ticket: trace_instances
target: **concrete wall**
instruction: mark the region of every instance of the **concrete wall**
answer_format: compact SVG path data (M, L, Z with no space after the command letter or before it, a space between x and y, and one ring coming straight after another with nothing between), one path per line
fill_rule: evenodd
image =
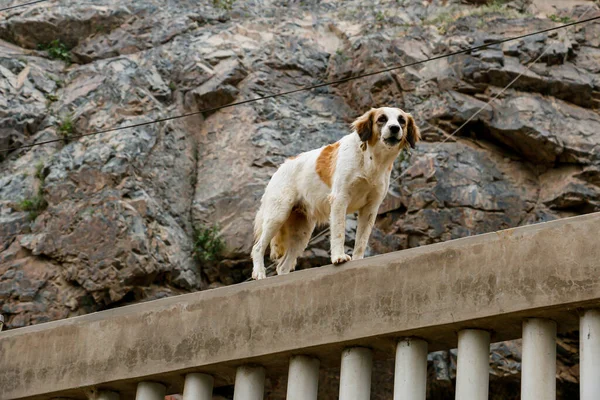
M317 354L324 364L339 362L339 354L345 344L361 344L373 347L378 355L392 354L396 337L415 334L428 340L431 350L456 347L456 332L465 326L493 330L492 341L520 338L521 317L541 316L557 319L560 330L578 329L578 308L600 305L600 274L600 213L468 238L384 255L342 265L296 272L287 276L165 299L55 322L0 333L0 399L47 397L52 392L81 398L83 391L69 389L100 385L125 391L132 390L137 379L151 379L169 383L171 391L179 391L183 372L193 370L207 371L216 374L217 382L230 381L234 366L250 361L266 365L268 370L284 370L290 353Z

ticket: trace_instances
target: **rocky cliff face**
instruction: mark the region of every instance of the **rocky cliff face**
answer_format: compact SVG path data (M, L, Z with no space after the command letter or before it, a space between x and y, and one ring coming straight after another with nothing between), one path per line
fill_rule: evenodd
M396 105L414 114L425 138L413 153L401 155L392 174L397 177L381 210L370 244L371 255L600 210L600 23L594 22L347 83L225 109L213 113L79 138L74 136L154 120L415 61L599 14L599 7L588 1L561 1L566 8L548 12L547 4L522 1L464 4L454 1L296 1L262 0L166 1L60 0L0 13L0 149L58 139L59 143L0 153L0 308L10 328L59 319L130 303L241 282L249 277L252 220L268 178L285 158L331 142L348 133L349 122L372 106ZM491 357L494 382L505 389L504 399L518 393L519 343L498 344ZM431 355L431 398L451 398L454 355L447 352ZM564 397L577 381L576 341L561 338L560 389ZM300 262L300 269L328 264L328 238L324 236L312 244ZM448 136L522 72L523 76L452 138ZM225 244L223 252L208 244L206 232L216 225ZM349 217L347 245L353 245L355 222ZM385 385L380 384L377 396L390 398ZM270 398L278 398L276 381ZM546 50L537 63L525 69Z

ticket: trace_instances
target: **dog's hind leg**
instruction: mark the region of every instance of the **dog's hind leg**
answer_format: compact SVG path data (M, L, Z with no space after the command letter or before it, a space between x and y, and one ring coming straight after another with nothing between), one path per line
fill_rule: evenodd
M315 222L310 220L302 210L294 209L291 213L281 230L285 230L285 252L282 258L277 265L277 271L278 275L283 275L295 270L297 259L305 249L310 239L312 233L315 227Z
M277 261L283 257L285 253L286 249L286 245L288 236L287 223L284 223L283 225L276 234L273 238L270 243L270 259L273 261Z
M292 201L287 201L280 199L273 201L265 199L258 214L261 216L260 221L257 219L256 223L261 225L256 230L258 236L252 250L251 256L253 260L253 267L252 278L257 280L266 278L266 270L264 264L264 255L269 244L288 218L293 206Z

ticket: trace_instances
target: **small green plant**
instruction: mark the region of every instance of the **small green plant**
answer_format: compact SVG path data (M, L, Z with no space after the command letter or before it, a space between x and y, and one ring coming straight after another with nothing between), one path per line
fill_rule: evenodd
M35 168L35 178L39 180L39 184L38 189L35 195L29 198L22 200L18 205L19 210L28 212L28 219L31 221L35 220L39 215L42 212L47 208L48 204L44 197L43 190L43 186L45 181L45 177L43 173L44 167L43 162L39 162Z
M380 11L376 13L375 18L377 22L381 22L385 20L385 13L381 11Z
M489 14L500 14L503 18L514 19L532 16L528 13L524 13L509 7L508 6L509 1L505 0L494 0L489 2L485 5L477 8L471 15L482 16Z
M176 89L176 85L172 80L169 85L169 87L171 91L175 91Z
M68 142L70 138L73 134L75 130L74 122L73 121L71 116L67 114L60 123L58 129L59 134L61 135L65 142Z
M44 163L40 161L40 162L37 163L35 168L35 172L34 176L42 183L44 183L44 178L45 180L44 174L43 176Z
M554 14L550 15L547 17L554 22L566 24L569 23L574 22L574 20L567 16L561 17Z
M28 211L28 219L33 222L48 206L47 202L43 196L43 193L41 191L31 198L22 200L19 204L19 209L22 211Z
M45 45L41 44L37 46L39 50L43 50L48 52L48 56L52 59L58 59L68 63L72 62L71 61L71 53L67 46L62 42L58 39L57 39Z
M348 56L346 56L343 50L339 48L336 51L336 56L343 62L347 62L345 61L349 60Z
M440 34L446 34L449 27L461 18L469 16L477 16L482 18L477 24L478 29L482 27L488 22L486 17L491 16L500 16L504 18L511 19L522 18L528 15L507 7L507 0L492 0L481 6L476 8L468 7L469 8L454 6L449 7L444 11L433 18L425 21L425 25L432 25L437 26Z
M213 3L215 7L225 10L229 10L228 11L232 9L235 2L235 0L213 0Z
M53 94L47 93L45 97L50 103L58 101L59 97Z
M508 1L504 0L492 0L487 2L487 4L483 7L487 7L487 11L490 12L498 11L502 11L504 7Z
M194 234L194 253L196 260L202 263L218 262L225 247L225 245L219 234L219 228L216 226L208 228L203 228L195 229Z
M54 76L47 74L46 76L53 81L54 81L58 88L60 88L64 87L64 81Z

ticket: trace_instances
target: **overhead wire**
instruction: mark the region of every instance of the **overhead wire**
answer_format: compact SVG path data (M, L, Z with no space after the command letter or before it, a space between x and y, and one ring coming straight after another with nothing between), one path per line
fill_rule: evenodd
M19 8L37 4L50 1L51 0L36 0L38 1L34 1L26 3L19 4L3 8L0 9L0 12L6 11Z
M319 88L343 83L414 66L437 60L488 48L496 45L561 29L576 25L585 23L600 19L600 15L585 20L581 20L542 30L505 39L493 41L480 45L429 58L370 72L335 80L324 82L317 84L254 98L239 101L215 107L211 107L196 111L157 119L145 122L116 127L90 132L83 134L69 136L70 140L112 132L155 124L202 114L215 112L223 109L294 94L299 92L308 91ZM17 150L59 142L61 142L65 139L59 138L29 144L0 149L0 152L11 152Z

